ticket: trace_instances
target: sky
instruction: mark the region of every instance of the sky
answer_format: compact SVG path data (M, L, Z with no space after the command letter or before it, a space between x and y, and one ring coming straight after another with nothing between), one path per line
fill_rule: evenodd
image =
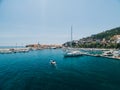
M36 43L45 44L61 44L65 42L70 41L71 26L72 24L73 30L73 38L74 40L78 40L81 38L89 36L93 34L96 34L103 31L118 27L120 26L120 0L0 0L0 46L5 46L3 45L9 46L16 45L16 44L20 46L23 45Z

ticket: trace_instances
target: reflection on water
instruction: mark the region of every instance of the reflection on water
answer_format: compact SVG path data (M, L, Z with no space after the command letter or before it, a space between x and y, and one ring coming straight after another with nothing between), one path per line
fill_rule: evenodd
M51 64L49 65L53 68L57 68L57 64Z

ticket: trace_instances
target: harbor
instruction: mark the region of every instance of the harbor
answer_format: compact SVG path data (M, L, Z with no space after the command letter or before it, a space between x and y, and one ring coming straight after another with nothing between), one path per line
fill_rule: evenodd
M120 9L120 0L0 0L0 90L120 90Z
M98 49L98 48L94 48L94 49L93 48L72 48L71 50L73 50L74 52L73 52L73 55L70 56L85 56L86 55L86 56L94 56L94 57L104 57L104 58L118 59L119 60L120 59L120 50L117 50L117 49ZM74 53L76 51L77 52L76 55L75 55L75 53ZM79 53L78 53L79 52ZM71 54L72 54L72 53Z
M91 48L72 48L73 51L74 49L76 53L77 51L77 55L75 56L81 56L85 55L88 56L101 57L114 59L118 59L119 61L120 57L120 50L112 49L103 49L93 48L95 49ZM55 47L51 46L53 47L48 46L50 47L44 46L46 47L38 47L40 48L36 47L29 47L15 48L0 48L0 54L6 54L21 53L26 53L30 51L33 51L47 49L58 49L56 48L60 49L60 48L64 51L62 52L66 52L63 50L67 48L59 47L57 47L53 46ZM79 50L81 55L78 54L78 52Z
M96 57L84 55L79 57L67 58L63 58L64 53L62 49L43 49L41 50L36 50L30 51L26 53L6 54L0 54L0 89L3 90L90 90L100 90L98 89L105 90L119 90L120 88L119 80L120 72L119 67L120 69L120 61L118 60ZM50 60L54 60L56 61L56 65L52 65L50 64Z
M120 57L120 50L112 49L84 49L80 50L82 51L84 55L92 56L97 57L101 57L114 59L118 59L119 61Z

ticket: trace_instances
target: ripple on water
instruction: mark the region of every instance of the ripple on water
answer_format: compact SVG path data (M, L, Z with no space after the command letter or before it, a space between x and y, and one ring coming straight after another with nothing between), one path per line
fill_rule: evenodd
M69 58L64 58L63 55L63 51L60 49L54 50L46 49L46 50L27 52L29 53L24 53L8 54L0 55L0 89L3 90L119 90L120 86L120 77L119 79L120 73L120 61L118 60L104 58L98 57L85 56ZM52 59L56 60L57 64L56 66L52 66L49 62L51 58Z

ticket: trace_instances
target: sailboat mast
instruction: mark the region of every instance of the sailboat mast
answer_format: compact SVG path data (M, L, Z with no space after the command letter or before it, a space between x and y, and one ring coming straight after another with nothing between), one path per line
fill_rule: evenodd
M72 41L72 25L71 27L71 43Z
M72 33L72 25L71 28L71 49L72 47L72 38L73 40Z

